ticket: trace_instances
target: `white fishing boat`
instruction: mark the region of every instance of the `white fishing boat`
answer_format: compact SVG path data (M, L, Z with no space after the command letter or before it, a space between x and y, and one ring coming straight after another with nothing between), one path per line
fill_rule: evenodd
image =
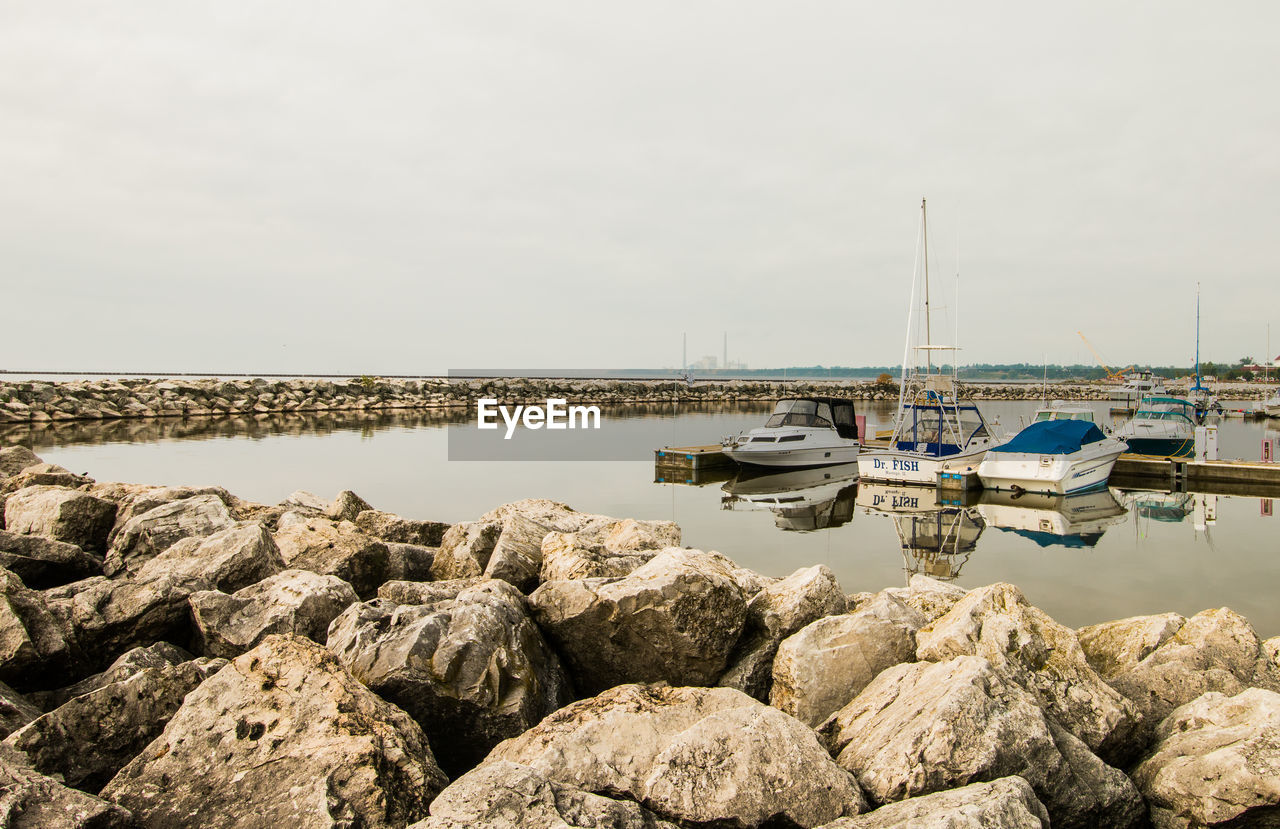
M977 508L987 525L1028 539L1040 546L1091 547L1096 545L1107 528L1123 521L1126 511L1109 489L1104 488L1093 492L1070 495L1017 494L983 490Z
M722 440L723 453L737 463L768 467L799 467L829 465L855 462L859 458L860 443L852 401L834 397L799 397L780 400L765 425Z
M985 489L1063 495L1103 488L1116 461L1129 446L1122 440L1107 436L1090 420L1065 418L1040 420L1029 425L1010 440L989 450L976 470Z
M1196 418L1195 406L1189 401L1179 398L1156 396L1144 399L1131 419L1124 424L1116 431L1115 436L1129 445L1129 451L1138 454L1168 457L1188 457L1194 454Z
M940 472L973 472L993 442L986 423L976 405L960 398L953 353L949 372L933 365L935 352L955 352L959 347L932 343L929 286L927 221L926 206L922 200L919 269L914 279L907 328L907 346L905 351L898 409L888 448L864 451L858 459L861 478L867 481L936 485ZM923 313L917 318L915 305L917 285L922 285Z

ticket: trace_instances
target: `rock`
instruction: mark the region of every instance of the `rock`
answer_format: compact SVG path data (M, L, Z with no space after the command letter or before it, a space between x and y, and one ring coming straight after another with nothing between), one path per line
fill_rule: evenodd
M520 734L572 699L571 685L560 664L528 614L523 596L506 582L491 580L421 604L399 605L385 599L350 606L330 626L327 645L354 677L413 716L432 740L437 759L447 774L455 775L473 767L501 740Z
M772 665L772 686L769 701L774 706L815 728L860 693L881 671L903 662L915 661L916 631L924 621L923 615L892 596L883 593L854 613L820 618L781 642Z
M0 681L0 740L14 731L42 715L41 709L4 683Z
M970 653L982 656L1037 697L1046 711L1105 760L1123 761L1131 756L1140 713L1131 702L1105 683L1089 664L1074 633L1028 603L1022 593L1013 585L1001 583L969 591L949 612L917 633L917 658L922 661L942 662Z
M28 588L40 590L99 574L101 570L101 562L75 545L35 535L23 535L0 530L0 565L19 576Z
M47 607L66 636L79 644L92 668L100 668L131 648L150 645L160 641L185 644L191 641L192 627L187 604L189 594L208 586L197 580L182 580L165 575L145 582L131 579L109 579L99 576L44 591Z
M386 599L396 604L412 605L417 604L430 604L454 599L461 591L492 581L483 577L431 582L388 581L379 588L377 598Z
M270 634L297 634L324 645L330 623L344 610L358 600L352 587L337 577L300 570L285 570L260 582L243 588L231 595L217 591L202 591L191 594L189 601L196 630L197 647L204 655L231 658L255 647Z
M206 537L233 526L235 522L222 500L217 495L207 494L166 502L128 520L115 536L104 563L103 572L110 577L136 574L145 563L183 539Z
M27 468L43 463L42 459L27 447L18 445L0 448L0 476L8 477L17 475Z
M665 681L687 685L712 685L723 672L746 617L746 597L734 577L734 564L719 554L671 548L621 580L581 579L555 581L544 584L528 598L536 620L568 664L576 687L586 693L595 693L621 683Z
M91 795L69 788L31 768L24 755L7 746L0 746L0 819L6 829L134 829L134 821L128 811Z
M570 827L608 827L646 829L677 829L676 825L664 821L634 802L611 798L555 782L531 767L505 761L487 763L460 777L443 790L431 804L431 816L410 829L479 829L483 827L520 827L524 829L566 829Z
M282 506L299 509L314 514L324 515L336 508L334 504L308 491L299 490L292 493L282 502Z
M954 605L966 595L967 591L955 585L920 574L915 574L910 577L907 588L892 588L882 591L897 598L923 614L927 625L949 612Z
M223 660L200 659L175 665L146 668L125 679L78 696L9 735L5 743L26 753L34 768L44 774L59 777L66 785L96 793L127 763L159 735L188 692L227 663Z
M224 529L206 537L190 537L179 540L165 550L141 565L137 572L137 579L144 581L167 575L183 580L198 579L223 592L231 592L256 583L285 569L283 558L270 533L259 524L247 524Z
M541 581L598 577L624 577L657 555L660 550L650 549L621 553L613 553L602 543L591 542L581 539L577 533L550 532L543 538L541 551L542 559L540 574Z
M389 555L387 573L387 580L408 581L428 581L432 579L431 569L437 549L413 544L394 542L386 542Z
M237 513L236 508L245 505L222 487L168 487L108 482L97 484L90 488L90 493L98 497L115 502L118 506L115 524L108 539L108 546L113 546L118 536L133 519L160 506L182 500L207 495L216 496L232 514L233 518L248 517Z
M374 695L346 673L326 649L300 636L271 636L190 692L161 735L118 773L101 795L131 810L143 827L195 827L341 825L375 828L397 826L425 817L429 802L447 782L435 763L424 734L407 714Z
M67 687L49 691L32 692L30 699L45 711L52 710L75 697L126 679L147 668L156 668L179 664L191 660L193 656L184 649L164 641L145 647L140 646L128 650L113 662L105 671L95 674Z
M370 536L389 542L404 543L430 547L440 546L444 533L450 528L449 524L438 522L409 520L393 514L376 510L366 509L358 515L355 521L356 526Z
M55 486L61 488L75 489L94 482L86 476L76 475L58 465L41 463L26 468L22 471L6 479L0 479L0 495L5 495L23 488L38 486Z
M85 550L98 551L103 550L115 516L115 505L80 491L54 486L33 486L11 493L5 501L5 527L10 533L39 535L78 546Z
M821 829L1049 829L1049 815L1025 779L1017 776L1009 776L985 783L975 783L959 788L913 798L883 806L865 814L843 818L828 824Z
M41 593L27 589L20 579L10 571L0 568L0 680L24 690L46 686L65 676L79 665L79 651L72 636L64 633Z
M821 726L820 733L839 765L850 771L875 802L887 803L1015 774L1025 777L1049 811L1054 827L1099 826L1118 827L1133 826L1143 817L1142 802L1128 778L1093 755L1082 742L1044 716L1035 697L982 657L962 656L946 662L900 664L881 673L852 701Z
M458 523L452 526L444 533L431 568L433 578L440 581L462 578L477 578L483 575L502 529L500 521Z
M1089 662L1104 679L1110 679L1133 668L1178 631L1187 620L1176 612L1154 615L1138 616L1077 629L1077 638Z
M1280 815L1280 694L1262 689L1249 689L1231 697L1212 691L1177 709L1157 728L1155 751L1134 770L1133 778L1148 801L1153 824L1159 829L1220 826L1229 827L1275 826Z
M767 702L772 686L773 663L779 644L785 639L816 620L845 612L847 601L834 574L824 564L798 570L786 578L760 591L749 601L743 632L730 659L729 667L719 680L718 685L736 688L763 702Z
M321 518L313 518L303 523L282 521L281 528L275 533L275 540L288 567L292 569L301 569L324 575L333 575L347 582L361 598L371 597L382 583L387 580L390 554L386 544L367 535L350 522L334 522Z
M1262 644L1262 648L1263 652L1277 669L1280 669L1280 636L1265 640Z
M815 826L865 810L865 800L851 777L832 762L811 730L789 717L733 689L623 685L559 710L525 733L497 746L480 769L502 760L526 766L560 785L632 800L666 820L692 826Z
M325 515L331 519L337 521L355 521L361 512L373 509L371 505L358 495L350 490L342 490L337 496Z
M553 527L530 519L520 514L510 515L503 523L501 531L483 574L488 578L505 580L524 592L530 592L538 585L542 564L541 552L543 540Z
M1133 668L1112 678L1111 685L1135 704L1143 715L1143 726L1135 739L1138 750L1148 745L1160 723L1177 708L1210 691L1233 695L1251 686L1280 692L1280 672L1267 657L1255 632L1246 619L1227 608L1202 611L1190 618L1178 631Z

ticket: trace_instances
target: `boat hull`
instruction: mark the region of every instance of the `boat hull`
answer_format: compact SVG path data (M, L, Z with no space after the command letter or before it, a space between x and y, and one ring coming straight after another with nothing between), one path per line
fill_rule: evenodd
M782 449L776 446L757 449L749 444L743 447L723 449L724 454L739 464L771 468L802 467L812 467L856 462L859 458L859 448L856 444L847 446L823 446L792 449Z
M1111 471L1118 457L1125 449L1125 444L1117 442L1103 451L1083 449L1074 453L1045 455L1037 453L1000 452L988 453L978 468L978 475L985 489L1010 491L1014 490L1052 495L1064 495L1086 492L1105 487Z
M1165 457L1191 457L1194 453L1194 437L1152 437L1148 438L1128 436L1124 438L1129 446L1129 453Z
M975 470L989 448L985 445L980 448L940 457L899 450L877 450L863 453L858 457L859 470L862 480L892 483L900 483L924 485L936 485L941 472L971 472Z

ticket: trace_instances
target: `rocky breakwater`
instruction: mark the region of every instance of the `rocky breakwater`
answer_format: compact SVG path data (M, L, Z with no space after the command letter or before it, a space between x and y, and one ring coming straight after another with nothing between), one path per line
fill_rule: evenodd
M274 506L247 502L222 489L100 483L45 464L25 449L0 449L0 826L99 827L293 826L444 827L1128 827L1267 826L1280 814L1280 640L1261 641L1246 620L1226 609L1119 620L1074 630L1057 623L1008 583L968 589L916 576L908 586L849 595L825 566L807 567L779 579L743 569L722 553L684 548L676 524L587 514L541 499L511 503L459 525L393 515L346 491L331 501L300 491Z
M345 380L189 379L133 379L50 382L30 381L0 382L0 423L49 423L66 421L237 416L263 416L280 413L363 412L372 413L468 406L480 398L495 398L506 404L542 402L550 398L564 398L575 402L600 404L769 401L795 395L833 395L865 400L894 400L898 395L896 383L880 384L870 381L790 382L738 380L685 382L652 380L496 379L385 379L367 378ZM1021 400L1040 399L1041 386L1024 384L972 384L966 391L978 400ZM1086 399L1104 396L1099 388L1085 385L1050 386L1051 398Z

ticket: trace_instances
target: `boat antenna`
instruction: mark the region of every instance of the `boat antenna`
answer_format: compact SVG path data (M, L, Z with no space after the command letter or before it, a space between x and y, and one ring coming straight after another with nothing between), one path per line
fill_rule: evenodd
M922 223L924 290L924 307L926 320L925 343L926 347L932 345L931 336L931 315L929 295L928 251L927 232L927 221L926 200L922 199ZM932 374L931 349L926 348L926 375Z
M952 374L953 384L958 382L958 354L960 339L960 324L959 305L960 293L959 289L960 269L960 241L959 220L957 217L956 244L955 310L955 337L954 341L955 349L952 353ZM953 385L953 396L956 391Z
M907 376L908 364L912 350L912 339L917 281L915 277L919 273L920 259L920 237L918 239L912 273L911 292L908 308L908 317L906 329L906 340L904 346L904 354L900 378L899 405L900 412L904 399ZM924 208L924 200L922 200L922 216ZM923 235L923 222L921 231ZM914 361L911 365L914 369Z
M1042 355L1044 373L1042 383L1042 398L1043 404L1046 408L1048 406L1047 393L1047 354Z

